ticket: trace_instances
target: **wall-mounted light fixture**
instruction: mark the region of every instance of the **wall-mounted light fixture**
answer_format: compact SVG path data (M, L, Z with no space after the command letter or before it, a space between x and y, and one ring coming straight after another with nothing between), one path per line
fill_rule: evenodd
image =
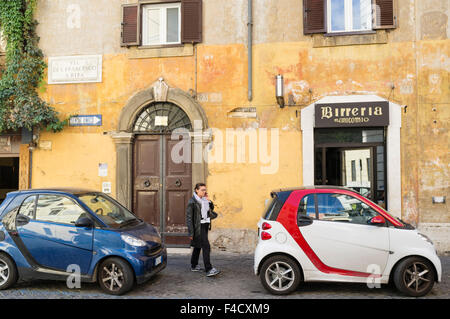
M276 99L278 104L282 109L285 105L284 96L284 85L283 76L281 75L277 75L276 78Z

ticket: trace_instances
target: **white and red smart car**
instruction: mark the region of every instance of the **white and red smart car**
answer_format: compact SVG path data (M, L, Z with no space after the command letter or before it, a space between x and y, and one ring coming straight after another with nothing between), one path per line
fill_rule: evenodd
M442 273L440 260L431 241L408 224L390 215L383 209L366 198L349 189L325 186L310 187L275 191L271 193L272 201L258 224L259 241L255 253L254 273L259 276L264 287L272 294L287 294L296 290L301 281L319 281L365 283L373 285L393 282L400 291L410 296L423 296L431 290L435 281L440 283Z

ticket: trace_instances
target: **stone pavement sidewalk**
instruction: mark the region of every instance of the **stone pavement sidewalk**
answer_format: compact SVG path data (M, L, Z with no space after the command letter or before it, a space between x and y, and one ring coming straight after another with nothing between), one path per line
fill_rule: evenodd
M383 299L404 298L394 287L382 285L380 289L370 289L364 284L330 283L303 283L296 292L288 296L279 297L268 294L261 285L258 277L253 274L253 255L212 251L212 264L222 272L217 277L207 278L203 272L190 272L190 260L189 249L183 253L169 251L168 264L164 270L146 283L138 286L126 295L119 297L104 294L96 284L82 284L81 289L68 289L65 282L39 281L23 282L8 290L0 292L0 298L68 298L72 299L83 298L93 299L98 298L198 298L202 299L211 298L248 298L252 299L279 298L309 299L324 298L379 298ZM443 256L441 260L443 268L443 279L440 284L436 284L432 291L425 298L450 299L450 256Z

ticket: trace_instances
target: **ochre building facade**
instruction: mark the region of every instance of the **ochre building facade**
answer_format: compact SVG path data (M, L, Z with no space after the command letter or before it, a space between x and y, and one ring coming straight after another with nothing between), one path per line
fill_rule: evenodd
M184 205L197 182L204 182L220 216L212 223L211 242L216 249L251 252L256 244L258 222L272 189L318 184L331 184L356 188L387 208L392 214L416 226L434 240L439 252L450 251L450 150L449 23L449 2L445 0L391 0L392 13L379 1L344 1L345 17L328 1L290 0L166 1L84 0L38 0L36 12L40 42L48 67L42 97L60 112L62 118L79 116L60 133L34 132L36 147L19 146L14 152L5 146L1 157L19 157L21 188L74 187L106 191L150 222L158 224L172 246L185 246ZM166 133L183 127L189 136L188 144L180 144ZM283 84L282 107L276 102L276 75L281 75ZM183 154L189 161L175 163L171 154ZM380 111L388 117L369 125ZM321 107L344 109L334 113ZM372 6L364 13L363 4ZM82 116L92 116L83 123ZM370 109L376 106L383 105L383 109Z

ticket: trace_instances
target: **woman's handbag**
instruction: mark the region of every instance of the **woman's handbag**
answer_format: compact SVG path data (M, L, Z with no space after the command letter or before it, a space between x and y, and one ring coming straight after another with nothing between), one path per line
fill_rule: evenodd
M214 205L212 201L210 201L209 205L210 209L208 213L209 217L211 220L217 218L218 214L215 212L214 211Z

